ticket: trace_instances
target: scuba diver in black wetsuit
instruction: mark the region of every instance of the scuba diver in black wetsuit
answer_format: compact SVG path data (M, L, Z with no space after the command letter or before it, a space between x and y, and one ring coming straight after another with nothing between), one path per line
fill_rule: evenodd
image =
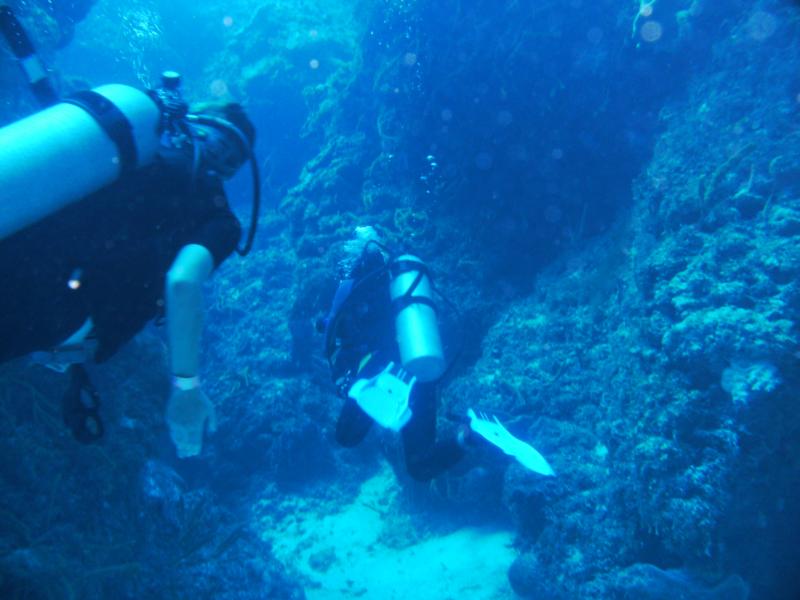
M253 151L255 128L238 103L211 105L192 113L180 95L180 75L167 70L160 89L145 91L122 85L106 85L59 100L40 69L33 69L33 47L10 8L0 6L0 28L29 78L30 88L46 109L0 129L0 269L5 291L0 297L0 362L28 355L37 363L69 373L71 380L62 403L64 420L78 441L93 442L103 435L97 395L82 364L105 361L154 318L166 318L173 387L165 416L179 457L199 455L205 426L215 429L214 407L202 392L198 375L203 311L202 284L235 249L244 256L252 246L259 206L259 178ZM254 183L253 216L244 248L237 248L242 229L227 200L222 184L249 160Z
M528 469L544 475L554 474L548 463L534 448L511 435L496 419L492 420L469 411L470 426L461 428L458 435L448 440L436 440L438 385L447 368L438 328L433 285L426 266L419 258L410 255L392 256L380 242L373 227L358 227L354 238L345 245L345 258L341 264L344 276L340 283L327 316L317 322L317 330L325 333L325 351L337 391L345 400L336 425L336 440L342 446L353 447L364 439L375 422L384 427L401 433L407 473L415 480L426 481L436 477L460 461L471 437L483 438L518 460Z

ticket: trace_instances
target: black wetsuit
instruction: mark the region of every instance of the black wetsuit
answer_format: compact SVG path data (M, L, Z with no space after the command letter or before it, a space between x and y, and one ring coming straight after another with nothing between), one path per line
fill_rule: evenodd
M163 313L165 275L181 247L191 243L201 244L210 251L217 267L235 248L242 230L235 215L230 211L221 182L218 178L198 179L194 184L186 171L162 164L156 164L131 174L120 181L0 241L0 279L4 287L0 299L0 362L40 350L51 349L73 334L91 317L98 344L94 359L102 363L149 321ZM69 286L70 279L79 280L80 286Z
M357 379L370 378L383 371L390 361L401 365L394 329L394 316L389 288L389 272L385 269L372 276L384 264L377 253L367 254L354 271L352 280L343 281L337 294L346 298L340 307L335 307L328 319L328 352L331 358L332 376L344 401L337 423L336 440L341 446L352 447L360 443L366 436L374 421L346 393ZM437 476L460 460L465 452L455 439L436 442L437 382L417 383L413 386L409 403L413 416L401 431L407 472L415 480L426 481ZM352 291L346 291L352 284Z

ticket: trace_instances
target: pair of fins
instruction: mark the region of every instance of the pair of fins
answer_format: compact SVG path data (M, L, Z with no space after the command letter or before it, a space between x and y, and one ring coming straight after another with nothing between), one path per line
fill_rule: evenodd
M368 379L359 379L351 387L348 394L368 415L382 427L397 431L403 428L411 418L412 414L409 404L410 393L416 379L391 362L380 374ZM544 457L531 445L519 439L509 432L495 416L490 418L484 414L478 415L470 407L467 414L470 420L470 428L473 432L515 459L527 469L543 476L554 476L555 472Z

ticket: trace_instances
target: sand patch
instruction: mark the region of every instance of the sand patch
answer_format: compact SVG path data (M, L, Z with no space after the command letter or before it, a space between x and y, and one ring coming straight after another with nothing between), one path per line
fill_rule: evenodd
M465 528L443 535L412 535L403 516L392 510L399 488L391 470L387 467L364 483L354 501L344 506L307 504L297 497L290 501L294 506L283 506L283 518L264 518L263 538L269 540L278 559L288 567L299 572L309 600L328 600L353 598L439 600L471 598L481 600L502 600L515 598L505 575L516 554L511 546L512 532L474 528Z

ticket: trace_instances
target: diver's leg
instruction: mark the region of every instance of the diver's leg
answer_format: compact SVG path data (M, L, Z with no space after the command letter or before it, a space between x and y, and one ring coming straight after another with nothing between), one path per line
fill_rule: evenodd
M345 447L353 447L360 443L366 436L372 424L372 420L358 405L352 398L348 397L345 400L337 422L335 438L338 444Z
M373 420L357 403L353 398L347 396L337 421L335 437L338 444L345 447L353 447L359 444L366 436L372 426ZM373 353L362 359L357 372L357 378L370 378L380 373L385 365L384 360L379 353ZM358 365L360 359L348 357Z
M412 418L402 431L407 471L412 478L419 481L428 481L454 465L463 457L464 451L455 439L436 443L436 415L437 389L435 383L416 383L412 391L411 400Z

